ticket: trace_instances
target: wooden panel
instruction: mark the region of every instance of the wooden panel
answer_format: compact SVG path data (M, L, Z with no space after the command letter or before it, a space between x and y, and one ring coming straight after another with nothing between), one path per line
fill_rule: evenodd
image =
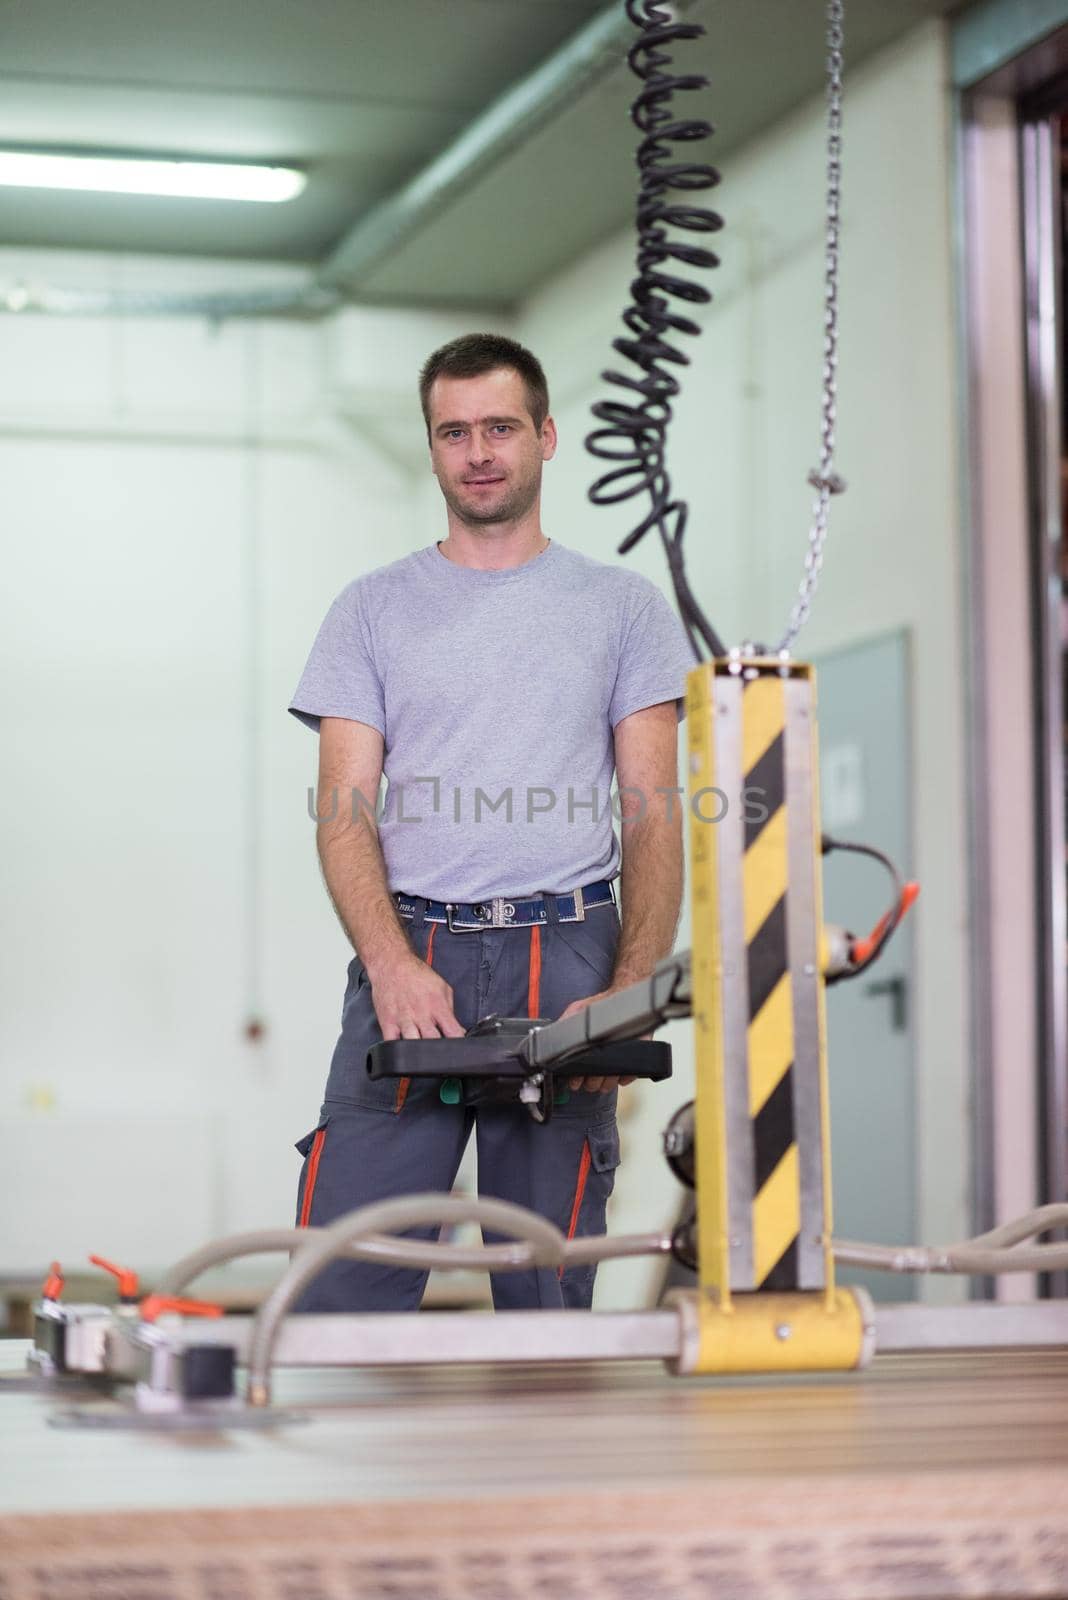
M797 1382L674 1380L655 1366L279 1374L281 1400L309 1407L309 1422L267 1433L164 1437L135 1433L62 1433L46 1425L52 1401L0 1393L0 1591L6 1600L35 1600L46 1591L67 1600L234 1600L296 1594L317 1600L645 1600L750 1599L868 1600L868 1596L1061 1595L1068 1585L1068 1352L879 1359L868 1374Z

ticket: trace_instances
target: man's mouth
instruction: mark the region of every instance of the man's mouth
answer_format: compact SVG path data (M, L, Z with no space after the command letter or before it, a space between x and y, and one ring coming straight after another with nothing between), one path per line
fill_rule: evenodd
M461 481L467 486L484 486L505 481L503 476L497 476L493 477L488 477L468 478Z

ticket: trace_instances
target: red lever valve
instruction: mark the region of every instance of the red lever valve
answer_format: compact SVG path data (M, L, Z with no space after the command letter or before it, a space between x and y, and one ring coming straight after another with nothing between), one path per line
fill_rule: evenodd
M65 1282L59 1262L53 1261L48 1275L42 1287L42 1298L46 1300L57 1300L62 1292Z
M165 1312L174 1312L189 1316L198 1316L212 1318L223 1317L223 1307L210 1303L192 1299L153 1294L148 1296L142 1301L140 1309L141 1319L147 1322L153 1322Z
M116 1277L118 1291L121 1301L128 1302L135 1300L138 1294L139 1282L137 1273L115 1264L99 1255L90 1255L89 1262Z
M898 907L883 916L869 935L865 938L855 940L852 953L854 962L859 963L866 960L880 942L896 912L899 923L915 903L921 889L917 882L909 881L903 887Z

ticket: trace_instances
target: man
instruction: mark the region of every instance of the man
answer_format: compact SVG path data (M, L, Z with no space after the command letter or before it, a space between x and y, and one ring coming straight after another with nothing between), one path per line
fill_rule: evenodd
M369 1080L366 1053L378 1039L460 1037L483 1015L557 1018L648 975L673 946L682 888L681 806L677 798L677 728L691 654L682 626L656 586L634 572L587 558L547 538L540 523L541 476L557 442L544 373L530 351L499 335L473 334L456 339L429 357L419 381L431 460L447 509L447 538L358 578L336 598L323 624L289 710L320 734L318 849L328 890L355 951L319 1124L296 1148L306 1156L297 1198L300 1225L321 1225L362 1204L407 1193L450 1190L472 1126L476 1129L480 1193L528 1205L573 1237L601 1233L619 1156L615 1077L576 1078L550 1123L538 1125L518 1103L465 1103L430 1080ZM341 1261L324 1272L300 1303L304 1310L394 1310L419 1306L425 1272ZM495 1307L586 1307L592 1302L593 1267L494 1274ZM614 763L621 791L621 844L614 831L609 798ZM384 769L390 790L380 819L374 810ZM621 872L622 931L612 887Z

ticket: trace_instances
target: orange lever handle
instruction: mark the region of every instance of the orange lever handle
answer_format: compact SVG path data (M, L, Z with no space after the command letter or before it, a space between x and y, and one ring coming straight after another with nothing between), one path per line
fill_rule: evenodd
M121 1300L131 1300L137 1297L139 1282L137 1273L117 1265L99 1255L89 1255L90 1263L113 1275L117 1280L118 1290Z
M59 1262L54 1260L51 1265L49 1274L42 1287L42 1298L49 1300L57 1300L62 1292L65 1282Z
M866 960L886 931L894 912L887 912L879 921L867 938L856 940L853 947L853 960L858 964ZM911 881L904 885L899 903L900 919L909 911L919 895L920 887L917 882Z
M203 1301L153 1294L143 1300L140 1308L141 1320L153 1323L157 1317L165 1312L177 1312L185 1315L217 1318L223 1315L222 1307Z

